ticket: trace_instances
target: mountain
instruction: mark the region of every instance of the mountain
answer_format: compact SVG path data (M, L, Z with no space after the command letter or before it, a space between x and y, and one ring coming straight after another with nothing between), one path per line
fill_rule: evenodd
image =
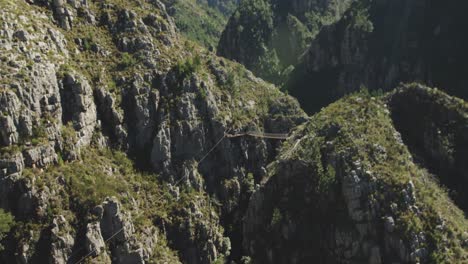
M338 20L352 1L348 0L343 1L329 0L318 1L314 0L291 1L281 0L254 0L250 1L241 1L235 13L231 16L218 44L218 55L234 60L242 64L259 76L273 83L282 84L298 62L302 54L306 51L308 46L323 26L333 23Z
M466 161L468 111L467 102L446 95L436 90L414 84L399 87L395 92L379 98L373 97L365 91L348 96L328 106L294 131L290 139L283 145L277 159L268 166L268 175L260 189L254 193L249 203L243 227L244 241L243 246L258 263L441 263L462 263L468 260L467 250L467 199L462 188L468 183ZM440 183L460 192L456 203L464 212L455 205ZM406 110L410 106L422 109L411 114ZM420 157L428 163L417 163L413 157ZM426 164L435 170L426 170ZM424 113L423 106L429 111Z
M443 2L425 1L363 1L355 4L338 23L325 27L311 43L307 52L286 85L286 89L297 98L307 98L302 105L309 112L317 111L323 106L352 91L360 90L361 85L373 90L387 91L400 83L416 81L443 88L449 93L466 99L468 95L466 73L468 69L468 54L464 48L468 43L468 38L462 33L467 24L464 11L468 7L465 2L452 0Z
M267 164L273 159L279 142L246 138L218 141L228 131L233 134L245 129L286 133L306 118L297 101L280 93L276 88L255 77L241 66L219 58L178 35L173 21L160 1L92 1L86 2L2 1L0 15L4 25L1 32L2 66L0 97L1 191L0 206L15 218L15 223L4 239L3 263L74 263L85 257L95 263L140 263L155 261L159 263L211 263L237 251L239 242L228 237L239 229L243 210L254 185L263 175Z
M234 10L238 4L238 0L163 0L164 4L167 6L168 12L173 18L180 32L188 38L201 44L208 48L216 48L218 42L222 32L227 22L229 16Z
M158 0L111 1L35 0L0 0L0 259L0 263L243 263L388 263L463 263L468 261L467 178L468 106L466 101L420 84L398 84L392 92L379 94L363 89L345 96L312 116L308 116L297 100L260 78L240 64L218 56L182 33L165 5ZM223 12L219 1L204 2Z

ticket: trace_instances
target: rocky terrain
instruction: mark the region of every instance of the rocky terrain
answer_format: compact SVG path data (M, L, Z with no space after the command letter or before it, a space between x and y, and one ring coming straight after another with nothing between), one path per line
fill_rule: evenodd
M111 1L59 0L0 0L0 263L302 263L306 262L345 263L423 263L463 263L468 261L468 231L466 195L468 106L465 101L419 84L403 85L385 95L374 96L364 91L348 96L311 117L302 110L297 100L257 77L242 65L220 57L179 33L175 19L160 0ZM250 137L229 138L225 136L248 131L290 134L287 141ZM225 1L204 2L222 11Z
M381 98L373 97L366 92L355 94L330 105L305 124L296 129L289 141L284 144L277 159L268 166L268 175L260 189L253 194L243 223L244 249L259 263L308 263L317 261L323 263L450 263L467 261L467 227L465 198L455 205L440 184L450 185L451 180L466 185L466 172L458 159L465 152L452 147L466 139L466 134L439 130L440 126L445 127L450 123L464 126L468 123L466 102L448 96L438 91L418 85L408 85L399 88L393 93ZM431 105L434 111L441 110L448 119L426 119L421 130L411 130L420 117L410 115L403 118L398 114L406 110L406 100L411 100L415 103ZM415 161L416 148L408 148L403 142L412 142L410 130L423 136L420 141L426 146L427 159L437 156L440 166L451 166L452 173L435 168L428 170L420 163ZM450 159L453 163L447 164L444 159ZM458 208L465 208L464 212Z
M162 263L173 258L189 263L208 263L228 255L231 246L227 234L240 228L241 213L255 180L261 178L274 155L278 142L252 139L225 140L201 165L197 162L229 128L232 132L245 129L287 131L307 118L294 99L285 97L272 86L258 79L238 65L219 59L193 44L179 39L172 21L159 1L122 3L116 2L40 2L2 1L2 75L1 102L2 185L1 200L2 208L14 215L17 223L7 238L3 258L8 261L65 263L76 261L89 254L96 257L96 262L132 263L155 260ZM223 231L220 222L231 229ZM162 205L149 209L156 202ZM119 151L126 152L132 161Z

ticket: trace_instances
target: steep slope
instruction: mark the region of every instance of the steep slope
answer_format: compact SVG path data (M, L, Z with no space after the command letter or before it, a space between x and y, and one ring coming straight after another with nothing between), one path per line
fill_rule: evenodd
M256 78L241 66L215 57L205 50L178 36L172 19L159 1L19 1L0 1L1 32L0 129L1 159L0 157L0 206L14 216L16 223L4 241L6 250L1 254L2 262L9 263L75 262L83 258L95 263L178 263L210 263L229 255L232 246L233 255L240 250L240 240L234 236L241 227L240 221L253 185L264 175L265 166L274 159L278 141L244 138L218 141L228 131L252 130L285 133L307 118L296 101L280 93L272 86Z
M292 70L311 41L323 26L333 23L339 19L342 14L348 7L352 0L341 1L329 0L318 1L314 0L298 1L274 0L257 0L253 1L241 1L240 5L230 19L218 45L218 54L241 63L261 77L276 84L281 84Z
M394 126L390 109L396 112L400 102L404 107L407 99L431 105L433 109L452 108L450 98L433 90L418 86L408 86L391 95L392 107L388 108L382 98L375 98L366 93L354 94L330 105L297 130L283 147L276 161L268 166L268 177L250 201L244 222L244 248L249 252L256 263L377 263L463 263L468 261L468 222L462 211L455 206L437 180L424 169L413 162L411 155ZM465 115L463 120L447 111L444 115L455 126L466 127L466 101L464 107L457 103L457 109ZM451 179L466 187L465 173ZM437 170L439 178L452 177L451 172ZM428 146L434 153L439 150L436 143ZM425 135L431 133L432 127L423 127ZM466 162L466 156L457 156L460 160L455 163ZM417 122L416 116L411 115L407 118ZM404 134L404 138L410 140L410 135ZM416 128L415 133L424 133ZM459 140L455 137L453 143Z
M356 3L338 23L325 27L311 44L301 63L296 69L285 88L298 98L303 98L302 105L309 112L314 112L343 95L365 86L372 90L381 89L385 91L391 89L401 82L419 81L432 86L443 87L448 93L463 98L468 98L467 81L466 77L468 53L464 47L468 44L468 38L462 33L467 24L464 11L468 7L466 2L453 0L441 2L433 1L372 1L364 0Z
M188 38L195 41L208 48L216 48L218 41L230 15L235 9L239 0L163 0L168 9L168 12L174 19L178 29Z
M388 95L388 103L396 129L401 133L403 140L409 148L416 162L429 169L430 172L438 176L440 182L449 188L451 197L458 206L468 215L468 193L464 190L468 184L468 152L468 104L464 101L447 95L440 91L413 84L410 89L398 89Z

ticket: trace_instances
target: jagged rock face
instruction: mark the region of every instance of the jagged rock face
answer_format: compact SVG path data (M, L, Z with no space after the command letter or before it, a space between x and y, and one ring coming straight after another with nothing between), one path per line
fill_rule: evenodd
M78 142L76 143L77 147L88 146L91 142L91 138L95 129L97 121L96 106L94 100L92 88L85 79L71 75L66 74L60 83L62 106L62 122L65 124L72 122L74 128L78 133Z
M430 1L359 1L338 23L324 28L312 42L303 60L292 75L286 87L296 98L304 98L301 105L309 112L314 112L343 95L365 86L373 90L390 90L402 82L420 81L432 86L442 87L451 94L468 99L468 94L465 88L467 81L465 77L467 54L464 48L468 40L464 35L459 33L461 28L467 27L463 10L465 6L457 1L450 1L442 3Z
M458 221L462 221L461 230L466 229L466 219L459 209L456 217L450 213L445 215L439 210L452 204L446 193L442 194L429 184L430 177L413 163L409 152L392 124L390 112L381 100L367 96L355 95L333 104L312 118L310 122L296 131L290 141L286 143L275 162L270 165L268 177L258 191L253 194L243 222L243 246L256 261L263 263L307 263L317 261L323 263L343 263L366 262L370 263L399 262L414 263L436 261L436 256L450 250L449 244L440 244L434 247L434 234L447 236ZM439 208L427 194L433 191L437 192L436 199L444 200L445 205ZM423 223L419 228L408 228L414 220ZM458 242L462 248L465 242L461 231ZM404 97L418 98L409 89ZM453 118L453 122L463 126L464 121ZM356 115L360 111L365 111L364 115ZM429 220L428 215L436 216ZM437 99L430 99L432 104Z
M156 171L169 182L191 186L198 190L206 189L221 199L221 204L231 204L222 208L222 220L234 228L236 232L240 232L240 222L250 190L246 183L249 173L259 180L265 173L265 167L274 158L279 142L256 139L248 139L221 140L226 132L235 133L226 121L220 120L221 109L226 109L227 105L222 105L221 97L214 93L212 80L203 81L196 75L179 84L173 71L155 83L160 87L158 94L147 88L142 89L133 87L127 96L129 109L127 119L131 122L128 126L130 142L135 138L137 143L133 151L137 153L151 153L145 157L141 156L140 161L144 160ZM287 133L293 126L304 121L305 117L289 98L279 98L270 105L269 114L278 116L262 123L255 120L245 129L254 131L261 130ZM190 262L206 263L209 259L214 260L221 252L203 256L198 253L190 253L186 255ZM184 248L198 248L203 247L190 239L185 242L176 242ZM217 239L214 248L223 251L227 250L222 239ZM242 185L238 192L229 192L230 184ZM240 255L240 242L234 245L237 255ZM203 158L203 162L198 165L198 161ZM169 101L173 106L166 107ZM129 94L135 94L133 99ZM139 85L137 81L132 85ZM215 143L219 143L214 150Z
M96 257L100 256L104 259L105 259L104 263L110 263L110 261L109 257L105 251L106 245L102 235L101 229L99 223L90 223L87 225L86 236L86 249L88 253L92 255L92 257Z
M173 22L159 1L145 2L146 10L135 11L116 4L88 1L29 1L2 8L1 16L6 23L1 32L2 63L6 64L0 85L0 143L2 147L0 163L0 205L22 222L40 223L34 230L14 238L3 258L9 262L48 261L54 263L77 261L88 252L95 263L145 263L152 259L167 239L172 248L180 252L179 259L188 263L208 263L229 255L231 244L228 236L240 233L240 222L255 181L264 176L266 164L273 160L280 142L250 138L224 140L209 154L224 132L233 133L252 130L285 133L307 118L296 102L232 63L228 64L210 54L200 54L204 64L199 71L183 73L175 61L195 56L179 42ZM202 195L185 208L171 211L171 215L157 218L143 227L136 227L134 215L139 213L143 198L119 191L119 197L108 199L94 210L72 195L78 183L63 171L53 172L55 168L63 168L62 162L80 163L82 151L90 147L114 147L128 152L140 169L144 170L171 186L169 197L177 199L189 190L218 197L225 206L211 203ZM82 37L82 28L99 30L95 37ZM236 238L232 245L237 259L241 254L240 239ZM116 174L111 169L99 167L100 178ZM121 200L133 201L135 209L122 210ZM13 14L13 10L26 10L19 17ZM113 62L111 55L121 58L122 62ZM220 223L231 226L225 233ZM36 14L35 20L26 14ZM206 153L203 163L198 163Z
M468 162L467 158L468 130L468 110L466 102L446 95L436 90L430 90L420 85L414 85L409 89L404 87L397 90L389 96L388 102L396 128L402 135L403 140L409 147L415 159L420 162L439 178L441 182L451 190L451 196L459 207L468 213L468 198L464 188L468 183Z
M51 251L49 263L59 264L63 264L68 263L68 259L72 251L72 248L74 244L74 240L72 236L71 236L69 232L70 228L69 224L63 216L59 216L59 217L53 220L53 225L51 231Z
M53 145L47 145L45 146L41 146L29 149L24 151L24 157L25 165L29 167L37 167L41 168L46 167L51 164L53 164L57 162L58 158L53 147Z
M329 24L337 20L348 7L352 0L341 1L327 0L320 1L314 0L300 1L266 0L258 1L244 1L233 15L225 29L218 45L218 55L240 62L266 80L281 84L288 75L288 71L295 66L308 45L322 25Z

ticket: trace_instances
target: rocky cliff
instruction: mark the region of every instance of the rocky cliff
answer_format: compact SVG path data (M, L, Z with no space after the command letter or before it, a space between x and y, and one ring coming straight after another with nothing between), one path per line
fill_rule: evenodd
M358 1L338 23L325 27L311 44L301 63L296 69L286 86L291 93L299 98L307 98L302 105L308 112L314 112L343 95L364 86L372 90L380 89L386 91L393 88L401 82L417 81L445 89L448 93L464 98L468 98L466 87L467 54L465 49L468 39L461 33L466 26L465 11L467 7L465 2L455 1L436 2L432 1L366 1Z

